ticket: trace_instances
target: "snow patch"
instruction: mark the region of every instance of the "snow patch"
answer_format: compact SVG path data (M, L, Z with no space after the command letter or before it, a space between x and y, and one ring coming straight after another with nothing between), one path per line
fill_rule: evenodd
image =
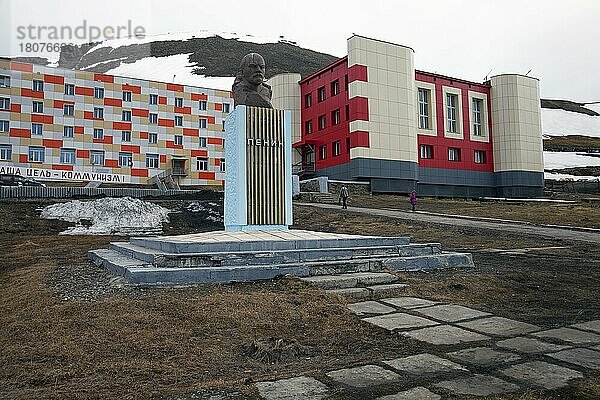
M542 134L554 136L579 135L594 137L600 137L600 116L593 116L567 111L560 109L548 109L542 108ZM594 104L592 105L586 105L586 107L600 113L600 104Z
M189 55L193 53L187 53L161 57L146 57L133 63L123 63L117 67L107 71L106 74L138 78L162 82L176 83L185 85L224 90L231 90L235 77L209 77L202 75L193 74L193 70L197 67L189 61Z
M599 181L600 177L594 176L579 176L567 174L556 173L544 172L544 179L549 180L555 180L559 181L563 180L576 181Z
M555 169L570 168L592 166L600 166L600 157L578 152L554 152L544 151L544 169Z
M60 203L48 206L42 210L41 217L48 219L57 219L69 222L74 222L78 224L60 233L67 235L109 235L152 234L162 233L162 222L168 222L168 216L169 210L154 204L130 197L122 198L106 198L90 201L82 201L76 200L65 203Z
M195 201L191 201L186 207L186 211L193 213L206 213L206 219L210 221L217 222L223 222L223 216L215 209L219 206L217 204L212 202L208 203L208 205L214 207L212 208L206 207L202 204Z

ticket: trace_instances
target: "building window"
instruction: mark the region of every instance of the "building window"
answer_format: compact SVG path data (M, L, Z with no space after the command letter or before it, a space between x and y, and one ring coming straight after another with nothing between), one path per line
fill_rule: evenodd
M32 162L43 163L45 160L45 148L43 147L29 147L28 152L28 162Z
M225 131L225 125L226 121L224 119L222 122L222 131Z
M433 146L431 145L420 145L420 157L423 159L433 159Z
M202 157L197 157L196 162L197 160L197 170L200 171L208 171L208 165L209 161L208 158Z
M318 117L318 126L319 130L322 130L326 128L326 119L325 115L322 115Z
M7 161L13 160L12 159L12 145L0 145L0 160Z
M148 140L150 144L157 144L158 140L158 135L157 133L149 132L148 135Z
M103 166L104 164L104 160L105 152L103 151L91 150L90 153L90 164L93 165L98 165Z
M340 110L338 109L333 111L332 112L332 125L336 125L340 123Z
M119 167L132 167L133 165L132 157L132 153L128 152L120 152L119 155L118 163Z
M74 105L72 104L65 104L63 107L64 116L73 116L74 114Z
M222 109L224 113L229 113L230 111L230 104L228 103L222 103Z
M341 153L341 143L340 141L336 141L334 142L333 143L333 156L339 156Z
M158 122L158 114L154 113L149 113L149 123L152 124L157 124Z
M419 129L430 129L429 119L430 95L430 91L426 89L420 88L418 90L419 118Z
M183 126L183 116L175 116L174 119L174 125L177 126Z
M204 148L208 147L207 146L207 138L205 137L199 137L199 147Z
M325 100L326 96L325 91L325 87L320 87L317 91L318 101L321 102Z
M180 146L184 145L183 144L183 136L181 135L175 135L174 138L174 144Z
M309 120L305 122L305 133L308 134L312 133L313 131L313 125L312 120Z
M322 161L323 160L327 158L327 146L325 145L323 145L319 147L319 157Z
M0 87L6 87L6 88L10 87L10 76L0 75Z
M206 129L207 127L207 119L205 118L199 118L199 128L202 129Z
M101 108L95 107L93 113L93 117L96 119L103 119L103 108Z
M94 128L93 131L93 139L98 139L100 140L104 138L104 136L103 129L99 128Z
M32 135L42 135L43 133L43 125L39 123L32 123L31 132Z
M344 83L345 91L348 91L349 82L347 73L344 78Z
M183 98L177 97L175 99L175 107L180 108L184 107L183 106Z
M312 103L312 98L311 93L307 93L304 98L305 100L305 108L307 108L311 107Z
M345 120L348 121L350 117L350 109L349 105L346 105L345 108Z
M225 158L221 158L220 161L220 165L219 163L220 168L220 172L225 172Z
M449 148L448 151L448 160L451 161L460 161L460 149L458 148Z
M67 95L71 96L75 94L74 93L75 85L71 84L65 84L65 87L64 94Z
M482 126L481 115L483 107L483 99L473 98L472 101L472 115L473 131L473 135L478 136L482 136Z
M39 92L43 91L44 83L43 81L39 80L33 80L33 91L37 91Z
M208 110L207 109L207 101L205 100L200 100L199 103L199 110L204 111Z
M33 106L33 112L36 113L43 113L43 102L35 101L32 102Z
M477 150L475 150L474 155L474 162L477 164L485 164L486 160L485 153L485 151Z
M131 102L132 100L132 92L130 91L123 91L122 96L122 100L126 102Z
M69 164L74 165L76 157L75 156L75 149L66 149L62 148L60 152L60 163L63 164Z
M149 104L152 105L157 105L158 103L158 95L156 94L150 94L149 97Z
M94 88L94 98L103 99L104 97L104 89L102 88Z
M122 113L122 121L130 122L131 120L131 111L129 110L123 110Z
M146 168L159 168L159 155L157 154L146 154Z
M131 131L122 131L121 140L123 142L131 142Z
M447 131L451 133L457 133L457 95L448 93L446 95L447 123Z
M6 133L4 132L9 132L9 121L7 120L0 120L0 132Z
M10 110L10 100L11 99L7 98L0 97L0 110Z
M335 96L335 95L339 94L340 90L339 89L339 82L340 81L336 80L332 82L331 83L331 96Z
M351 142L349 137L347 137L346 140L346 153L349 154L350 154L351 144L350 144Z
M73 138L74 136L74 127L72 126L64 126L63 129L63 136L69 138Z

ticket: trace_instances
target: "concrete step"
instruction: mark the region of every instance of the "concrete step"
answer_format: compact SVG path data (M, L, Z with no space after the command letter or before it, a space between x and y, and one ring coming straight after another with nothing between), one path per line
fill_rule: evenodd
M194 267L227 266L264 265L321 261L360 260L373 258L396 257L412 257L426 255L432 255L441 253L441 244L435 243L383 246L358 247L343 249L338 248L328 249L321 248L315 249L301 249L274 251L250 251L199 253L165 253L155 249L143 247L125 242L117 242L109 244L109 249L116 251L130 257L136 258L148 263L152 263L156 266L185 268Z
M358 273L354 273L337 275L326 275L301 278L301 280L310 284L327 290L332 289L340 289L353 288L359 286L367 286L381 284L388 284L398 280L397 276L387 273L362 272Z
M165 237L145 237L131 238L130 243L137 246L161 251L165 253L192 253L231 252L272 251L308 249L344 249L358 247L385 246L401 246L410 244L410 237L376 237L349 235L337 235L318 232L307 234L302 231L297 234L292 230L286 231L285 235L280 238L275 234L264 232L255 233L256 240L248 233L241 234L213 233L215 234L206 233L194 235L185 235L185 239L177 236ZM289 237L296 234L297 238ZM263 238L257 236L263 234ZM263 239L268 236L268 240Z
M329 293L341 295L350 300L359 301L376 298L384 297L405 289L408 285L400 283L395 283L391 284L377 285L363 287L359 287L325 290Z

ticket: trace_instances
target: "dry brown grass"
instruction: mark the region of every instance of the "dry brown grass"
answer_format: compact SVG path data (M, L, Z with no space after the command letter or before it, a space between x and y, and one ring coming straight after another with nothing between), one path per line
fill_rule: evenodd
M363 323L345 309L345 299L307 287L294 279L287 278L269 282L173 289L127 290L92 301L62 301L54 293L51 283L57 267L85 262L87 250L106 246L112 237L79 238L56 236L63 227L55 222L36 220L32 205L0 202L0 245L9 256L0 260L0 398L20 399L111 398L125 399L158 398L209 388L234 388L250 398L257 396L250 381L278 379L305 374L320 377L327 371L434 349ZM406 293L488 309L498 314L547 325L570 323L599 316L600 302L595 294L600 286L599 273L587 263L562 264L558 261L483 253L476 256L476 271L445 271L399 275L410 285ZM557 245L556 241L506 235L498 237L489 232L403 223L391 220L297 207L295 213L299 228L383 235L410 234L417 242L441 241L446 248L521 247L532 245ZM589 399L600 392L598 375L594 375L562 393L562 398ZM574 257L581 254L597 254L597 250L566 242L571 248L559 256ZM501 399L539 400L553 397L535 391ZM253 344L263 352L247 351ZM479 244L473 245L472 236L477 235ZM285 357L272 356L283 349Z

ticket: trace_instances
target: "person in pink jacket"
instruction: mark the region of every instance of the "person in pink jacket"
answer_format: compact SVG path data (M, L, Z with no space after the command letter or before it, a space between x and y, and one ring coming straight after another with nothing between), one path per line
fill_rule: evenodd
M417 201L416 192L414 189L410 194L409 199L409 203L411 204L412 212L416 211L415 210L416 205Z

